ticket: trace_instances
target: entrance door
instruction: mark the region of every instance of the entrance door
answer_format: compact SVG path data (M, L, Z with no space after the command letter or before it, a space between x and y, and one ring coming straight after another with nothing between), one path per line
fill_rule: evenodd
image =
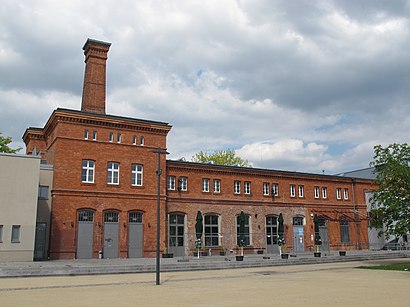
M94 212L90 210L83 210L78 212L78 219L77 242L77 259L91 259L93 256L93 240Z
M35 243L34 256L34 260L38 261L39 260L45 260L46 258L46 223L36 223Z
M143 247L143 233L142 212L130 212L129 215L129 221L128 252L128 258L138 258L142 257Z
M304 234L303 217L294 217L293 220L293 243L294 253L303 252L304 252L305 249L304 244Z
M104 248L103 252L104 258L118 258L118 230L119 226L118 221L118 212L105 212L104 217Z
M278 226L277 217L275 216L267 216L266 219L266 235L267 249L267 253L273 253L277 254L279 253L278 240Z
M184 232L185 224L184 226L185 215L181 214L170 214L169 219L169 253L173 253L175 257L176 256L185 256L184 236Z
M319 234L321 238L322 242L322 244L320 248L322 252L329 252L329 248L328 229L328 222L326 219L322 218L320 218L319 221Z

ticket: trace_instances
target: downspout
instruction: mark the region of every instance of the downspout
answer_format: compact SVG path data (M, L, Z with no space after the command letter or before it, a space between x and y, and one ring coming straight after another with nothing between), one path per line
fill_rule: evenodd
M352 178L352 196L353 208L355 225L356 239L356 250L359 250L359 227L358 220L359 222L358 215L358 211L356 207L355 190L355 179Z

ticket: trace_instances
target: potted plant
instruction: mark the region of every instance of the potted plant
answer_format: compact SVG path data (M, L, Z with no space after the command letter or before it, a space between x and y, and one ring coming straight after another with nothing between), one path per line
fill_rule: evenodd
M339 256L346 256L346 250L339 250Z
M219 252L220 256L225 256L226 255L226 251L224 247L225 246L221 246L221 248Z
M165 248L163 254L162 253L162 258L173 258L173 253L168 253L168 250L169 249Z

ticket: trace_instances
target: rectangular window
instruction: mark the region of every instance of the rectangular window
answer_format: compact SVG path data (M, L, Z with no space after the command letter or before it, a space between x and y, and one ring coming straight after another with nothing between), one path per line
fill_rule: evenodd
M341 188L336 188L336 196L339 201L341 198Z
M180 177L178 181L178 190L181 191L187 191L187 181L188 181L187 177Z
M204 220L204 224L205 232L204 230L205 236L205 246L219 246L219 229L218 216L216 215L206 215Z
M263 183L263 194L264 196L268 196L270 192L270 188L269 190L270 186L269 183L265 183L267 182Z
M272 186L272 195L274 196L278 196L279 194L279 184L273 183Z
M221 189L221 181L219 179L215 179L214 182L214 193L220 193Z
M340 227L341 243L350 243L350 233L349 222L347 221L340 221Z
M203 178L202 181L202 192L209 192L209 184L210 180L206 178Z
M84 139L87 140L88 140L89 134L88 130L84 130Z
M133 187L134 186L142 186L143 184L143 166L138 164L132 164L131 179Z
M245 183L244 181L244 193L249 195L250 193L251 195L251 182L246 181Z
M109 162L107 166L107 183L109 184L113 184L118 185L119 183L119 163L115 162Z
M344 200L348 200L349 198L349 193L347 188L345 188L344 191Z
M13 243L19 243L20 241L20 227L22 226L18 225L14 225L12 226L11 241Z
M314 198L317 198L315 199L319 198L319 188L320 187L316 186L314 188Z
M327 198L327 187L322 187L322 198L325 199Z
M175 176L168 176L167 179L167 189L170 190L175 190Z
M140 144L142 147L145 143L145 139L142 135L140 138Z
M298 197L303 198L304 196L304 187L303 185L299 185L298 188Z
M241 182L239 181L234 181L234 194L240 194L240 188Z
M82 163L82 182L85 183L94 183L94 174L95 162L90 160L83 160Z
M245 223L245 227L243 235L245 239L245 246L249 246L250 244L250 230L249 215L246 215ZM237 244L239 245L240 236L239 221L240 216L237 216Z
M117 143L121 143L121 133L117 133Z
M40 185L38 189L38 198L41 199L48 199L48 195L49 187L47 186L42 186Z
M96 141L97 139L97 131L93 131L93 140Z
M295 197L295 185L291 184L290 187L290 197Z
M0 243L4 242L3 241L3 225L0 225Z
M109 142L113 142L114 134L113 132L110 132L109 137Z

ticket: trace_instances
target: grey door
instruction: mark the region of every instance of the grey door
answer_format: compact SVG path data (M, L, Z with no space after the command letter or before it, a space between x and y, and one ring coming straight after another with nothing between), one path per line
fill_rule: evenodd
M320 248L320 250L326 253L327 252L329 252L329 248L328 229L328 221L325 219L319 219L319 234L321 238L322 242L322 244Z
M169 217L169 253L173 253L175 257L176 256L185 256L185 249L184 242L185 230L184 232L185 226L184 222L185 220L185 215L181 214L170 214Z
M128 227L129 225L128 248L128 258L139 258L143 256L143 233L142 212L130 212L129 215L129 222Z
M94 212L90 210L83 210L78 212L78 218L77 241L77 259L91 259L93 256L93 236L94 216Z
M267 249L267 253L273 253L277 254L279 253L278 240L278 226L277 217L275 216L267 216L266 219L266 235Z
M36 223L35 243L34 256L34 260L38 261L39 260L45 260L46 258L46 223Z
M118 258L118 230L119 226L118 221L118 212L104 212L104 247L103 254L104 258Z
M305 249L304 244L304 234L303 217L294 217L293 220L293 241L294 253L303 252L304 252Z

